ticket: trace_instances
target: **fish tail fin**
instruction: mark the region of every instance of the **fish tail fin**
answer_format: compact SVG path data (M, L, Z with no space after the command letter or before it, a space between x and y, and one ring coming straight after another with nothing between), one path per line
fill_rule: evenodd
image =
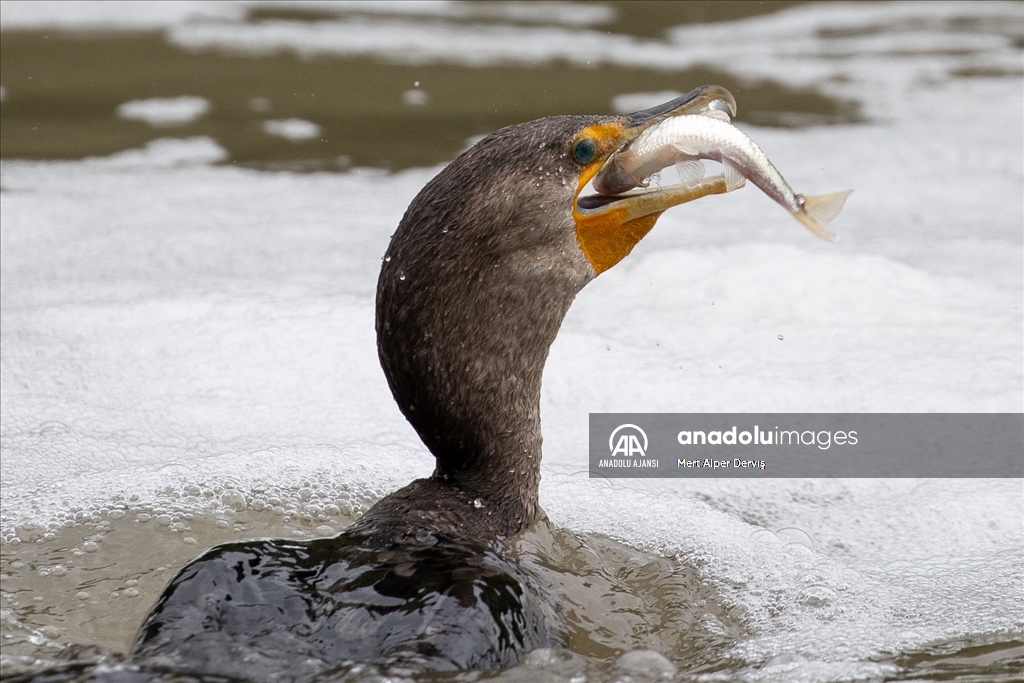
M801 197L803 201L802 209L794 214L797 219L817 236L827 241L834 242L838 240L838 236L831 232L826 227L840 212L852 190L846 190L824 195Z

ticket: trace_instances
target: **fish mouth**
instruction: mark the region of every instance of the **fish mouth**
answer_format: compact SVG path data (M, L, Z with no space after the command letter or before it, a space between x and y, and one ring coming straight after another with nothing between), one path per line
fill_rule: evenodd
M631 143L645 131L671 117L720 111L734 117L736 111L736 100L728 90L719 85L704 85L663 104L627 115L611 125L600 126L599 147L608 150L604 157L593 162L583 169L573 211L581 216L595 216L615 211L624 222L663 211L671 207L710 194L720 194L718 177L709 178L693 187L673 186L650 188L635 183L622 192L613 193L584 193L592 179L615 162L616 156L628 152Z

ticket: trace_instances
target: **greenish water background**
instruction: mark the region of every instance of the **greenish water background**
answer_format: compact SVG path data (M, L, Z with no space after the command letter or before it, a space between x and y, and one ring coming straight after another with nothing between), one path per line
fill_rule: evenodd
M188 50L170 43L161 31L109 31L24 30L3 32L0 42L0 81L6 90L0 120L0 156L8 158L67 159L107 155L161 137L210 136L229 152L229 162L271 168L343 169L354 165L396 169L432 165L454 157L472 138L503 126L548 115L612 113L612 98L623 93L672 91L683 92L698 84L717 83L731 90L742 104L737 120L772 126L844 123L860 120L857 103L771 80L743 80L721 69L702 67L678 69L554 62L476 66L447 63L406 64L370 56L316 55L305 58L289 51L247 55L221 49ZM614 19L592 28L641 38L656 37L666 28L690 23L722 21L771 12L798 2L623 2L600 4L614 9ZM117 116L117 107L126 101L186 95L206 98L211 105L209 114L187 124L162 128ZM310 22L364 15L357 10L340 12L315 7L254 6L248 8L246 23ZM262 133L262 121L296 118L315 122L322 131L312 139L294 141ZM429 95L423 105L405 104L402 93L418 87ZM478 24L498 23L470 11L466 19ZM487 3L469 3L483 11Z

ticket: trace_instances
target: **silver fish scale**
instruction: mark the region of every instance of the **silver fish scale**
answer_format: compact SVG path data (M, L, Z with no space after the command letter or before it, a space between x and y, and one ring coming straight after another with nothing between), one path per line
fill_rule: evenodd
M754 184L771 197L794 212L802 207L796 194L764 153L754 141L730 123L704 115L684 115L669 118L644 132L628 148L640 159L656 153L668 146L673 146L685 154L690 153L690 157L704 158L731 164Z

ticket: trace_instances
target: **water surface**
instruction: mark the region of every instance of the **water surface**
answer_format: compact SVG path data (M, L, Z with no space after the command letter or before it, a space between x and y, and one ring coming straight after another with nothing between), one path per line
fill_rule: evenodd
M525 556L552 583L570 630L562 649L538 651L505 673L468 673L458 680L640 680L665 674L671 680L1016 680L1024 657L1024 503L1019 480L597 481L585 477L589 411L962 412L1022 410L1023 9L1020 3L793 5L716 15L720 3L634 9L631 4L467 5L449 3L352 7L220 4L41 9L4 3L0 69L0 245L2 474L0 666L4 674L126 650L142 617L170 576L210 544L266 536L309 538L339 532L379 497L430 471L433 462L395 407L375 359L372 304L380 256L407 203L448 158L494 127L551 113L604 113L652 104L708 81L735 92L742 126L801 192L856 191L837 222L838 245L819 243L754 187L671 210L629 258L580 293L550 354L541 406L546 440L541 501L552 522L523 540Z

